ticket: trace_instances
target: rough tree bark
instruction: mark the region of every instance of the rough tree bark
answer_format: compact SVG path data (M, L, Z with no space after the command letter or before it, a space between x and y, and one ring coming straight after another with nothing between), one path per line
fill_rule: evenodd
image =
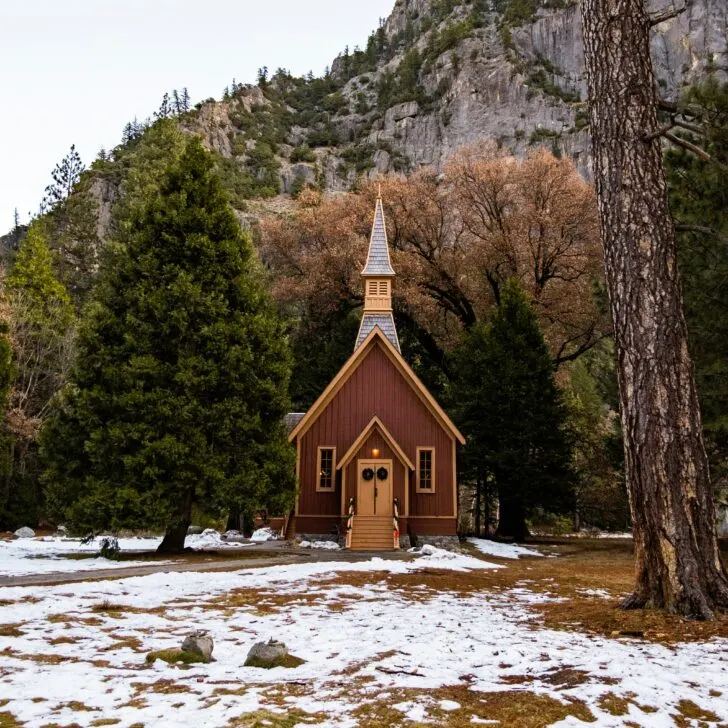
M607 278L615 336L628 485L633 522L636 563L636 588L624 604L625 608L659 608L697 618L710 618L715 610L728 608L728 581L721 561L716 534L713 498L682 303L682 293L677 268L674 230L668 207L667 189L659 137L650 137L658 129L657 100L649 44L651 20L643 0L582 0L582 18L590 102L592 147Z

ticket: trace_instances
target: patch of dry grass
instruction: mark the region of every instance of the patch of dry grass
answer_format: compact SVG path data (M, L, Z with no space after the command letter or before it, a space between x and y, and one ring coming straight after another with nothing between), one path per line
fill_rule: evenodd
M709 723L715 724L720 722L722 718L711 711L702 708L690 700L682 700L676 705L678 712L672 716L678 728L689 728L697 724L701 728ZM719 728L728 727L728 723L720 723Z
M24 632L20 628L25 623L16 623L12 624L0 624L0 637L18 637L23 636Z
M116 651L127 647L135 652L142 652L144 651L142 642L138 637L129 635L122 635L115 633L109 633L110 638L114 639L113 643L101 649L100 652Z
M595 722L596 718L582 701L567 697L562 701L549 696L525 690L484 693L474 691L465 686L453 686L430 690L399 690L387 691L386 699L364 703L352 713L361 728L379 728L383 726L405 726L409 728L417 726L445 725L449 728L472 728L474 715L482 720L497 721L498 728L545 728L570 716L585 722ZM404 713L391 707L402 702L415 702L423 705L427 712L426 723L418 723L407 719ZM445 710L438 705L443 700L452 701L460 706L454 710Z
M66 656L54 654L41 654L37 653L33 654L19 652L10 648L6 648L0 652L0 655L16 659L35 662L42 665L55 665L67 662L82 662L78 658L70 656Z
M82 702L78 701L70 701L58 704L53 710L56 711L67 709L71 710L75 712L94 712L100 710L97 708L90 707Z
M87 625L90 626L99 626L105 623L103 620L97 617L86 617L76 613L56 613L58 614L49 615L46 620L54 624L63 624L70 629L74 623Z
M14 714L8 711L0 711L0 728L22 728L25 724L18 721Z
M167 679L160 679L153 683L143 683L135 682L131 684L138 694L145 692L150 692L166 694L189 693L197 693L188 686L182 683Z
M320 713L314 714L307 713L297 710L290 711L284 714L276 713L266 710L262 710L252 713L244 714L239 717L232 720L227 724L229 728L293 728L298 725L305 724L315 725L328 718L325 714Z

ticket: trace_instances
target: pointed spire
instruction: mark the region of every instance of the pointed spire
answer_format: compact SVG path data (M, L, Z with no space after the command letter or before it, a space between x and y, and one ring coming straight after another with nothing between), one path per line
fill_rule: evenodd
M381 193L380 188L380 195L377 199L373 226L370 241L369 250L365 266L361 274L364 276L394 276L395 273L391 265Z
M368 255L362 275L365 279L364 286L364 311L355 347L356 350L376 327L399 352L400 347L392 310L392 289L395 273L391 266L380 186L377 199Z

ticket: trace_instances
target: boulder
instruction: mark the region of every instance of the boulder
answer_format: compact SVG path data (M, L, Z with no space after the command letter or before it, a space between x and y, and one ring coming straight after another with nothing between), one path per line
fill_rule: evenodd
M253 645L248 654L245 662L245 666L271 668L281 666L289 656L289 652L285 644L275 640L271 639L267 642L259 642Z
M14 532L14 537L18 539L25 539L34 538L35 534L34 530L29 527L25 526L20 528Z
M214 646L213 640L209 633L204 631L198 631L186 637L182 644L181 648L183 652L197 654L202 656L206 662L212 661L212 654Z
M202 534L204 530L201 526L195 525L191 525L188 527L187 534L190 535L197 535Z

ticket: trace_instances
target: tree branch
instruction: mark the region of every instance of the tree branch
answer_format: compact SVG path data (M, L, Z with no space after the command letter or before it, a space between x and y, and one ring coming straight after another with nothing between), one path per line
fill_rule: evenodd
M728 238L713 228L706 226L681 223L676 223L675 228L676 232L692 232L706 235L714 237L724 244L728 246Z
M688 0L684 0L682 7L676 7L673 1L672 7L668 7L656 12L648 14L648 22L650 27L654 27L654 26L678 16L687 10L688 4Z
M698 126L679 119L674 119L673 121L675 126L678 126L691 132L699 136L705 136L705 130Z
M675 127L676 123L674 120L669 123L662 126L653 132L641 138L645 142L650 142L658 138L666 135L669 131Z
M679 146L693 153L697 156L705 161L712 163L716 165L727 173L728 173L728 167L714 158L704 150L698 146L669 132L664 133L664 137L677 146Z
M678 113L679 109L677 103L664 99L659 98L658 101L658 106L659 110L664 111L671 113Z

